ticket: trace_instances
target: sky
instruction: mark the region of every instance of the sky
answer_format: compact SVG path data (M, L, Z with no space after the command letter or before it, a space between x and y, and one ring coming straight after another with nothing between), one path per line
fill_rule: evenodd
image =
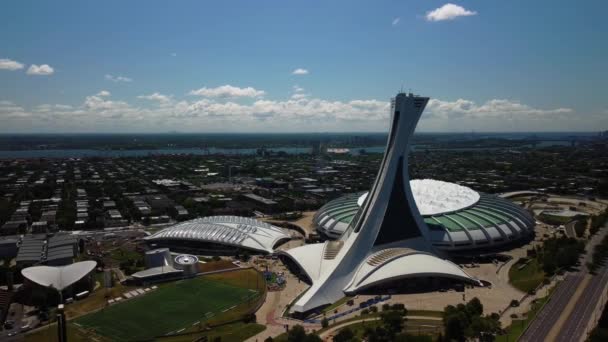
M450 2L430 0L260 1L53 1L5 0L0 7L0 133L129 132L383 132L388 128L390 98L402 89L431 98L416 131L423 132L592 131L608 130L608 1L514 0L471 0Z

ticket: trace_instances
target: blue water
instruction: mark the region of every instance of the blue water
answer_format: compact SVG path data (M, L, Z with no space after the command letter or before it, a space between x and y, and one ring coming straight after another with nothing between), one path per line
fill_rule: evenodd
M26 159L45 158L74 158L97 157L108 157L112 158L121 157L139 157L161 155L255 155L258 149L254 148L240 148L236 149L218 148L211 147L207 149L193 148L174 148L131 150L110 150L76 149L16 150L0 150L0 159L11 159L22 158ZM271 152L284 152L288 154L308 154L312 153L312 148L300 147L278 147L264 149ZM367 153L383 153L386 146L364 146L350 148L350 155L359 155L362 149ZM431 149L437 151L468 151L497 150L506 149L503 147L483 147L479 148L443 148ZM566 141L541 141L536 146L536 148L554 146L568 146L571 144ZM423 150L429 147L425 145L413 145L413 150ZM534 147L531 145L525 145L524 147Z
M163 149L124 150L105 150L83 149L29 150L0 151L0 159L5 159L24 158L28 159L33 158L73 158L96 157L136 157L160 155L252 155L256 154L257 149L251 148L233 149L211 148L206 149L190 148L167 148ZM287 148L266 148L266 151L277 152L284 152L290 154L311 154L312 148Z

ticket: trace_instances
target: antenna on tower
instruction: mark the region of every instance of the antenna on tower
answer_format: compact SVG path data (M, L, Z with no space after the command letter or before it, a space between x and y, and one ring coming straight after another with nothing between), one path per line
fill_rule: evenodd
M404 86L402 82L400 93L403 93L403 86Z

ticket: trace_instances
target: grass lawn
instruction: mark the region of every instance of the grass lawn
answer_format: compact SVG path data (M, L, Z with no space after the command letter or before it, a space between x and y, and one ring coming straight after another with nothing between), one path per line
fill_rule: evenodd
M418 335L420 338L413 338L412 341L433 341L436 336L443 332L443 326L442 321L414 320L405 320L403 333L404 332L410 335ZM377 320L373 321L355 323L349 326L348 326L355 334L359 339L362 339L364 333L367 328L375 328L382 325L381 320Z
M220 337L222 342L241 342L267 329L264 325L253 323L236 322L236 323L229 324L218 327L209 332L192 334L188 335L167 337L158 339L159 342L191 342L206 336L209 341L213 341L215 338Z
M193 323L218 314L246 300L257 293L246 288L234 286L224 282L214 281L205 277L199 277L192 279L184 280L162 286L155 290L141 297L108 307L100 311L78 318L73 322L80 326L93 329L100 335L116 340L141 340L163 335L185 328L190 328Z
M518 262L512 265L509 271L509 282L516 288L526 293L534 289L541 284L543 280L545 275L541 267L536 259L531 259L527 266L522 269L518 269L521 264Z
M42 328L42 329L27 333L24 337L24 342L37 342L41 341L50 342L57 342L57 326L55 322L49 325ZM92 341L91 337L100 342L112 342L111 339L100 336L93 333L89 333L85 330L79 328L70 323L69 322L67 329L68 341L73 342L79 342Z
M547 213L543 213L539 215L539 220L540 220L546 223L554 225L563 225L573 220L574 218L575 217L564 216L552 215Z
M538 299L533 305L531 310L527 314L526 318L522 320L513 320L511 325L505 329L507 333L503 335L496 336L496 342L501 342L516 341L522 334L526 328L532 321L543 306L548 300L549 296Z
M443 322L438 320L414 319L408 319L407 316L404 322L404 332L410 335L417 335L416 337L412 336L412 341L433 341L438 335L443 333ZM358 322L348 326L355 334L360 339L361 339L366 328L374 328L381 325L381 321L377 319L381 313L376 313L364 316L359 316L336 323L338 325L351 321L359 320L365 317L366 321ZM274 338L275 342L287 342L287 334L284 333ZM321 329L316 333L321 333L331 328L331 324L328 328Z
M111 298L120 296L125 292L135 289L135 287L130 287L124 286L117 282L113 288L107 290L102 287L88 295L85 299L76 301L71 304L67 305L65 310L67 319L71 319L88 313L103 308L106 304L106 290Z
M330 305L325 308L320 312L323 313L332 313L333 310L338 307L345 303L349 300L353 298L354 297L348 296L342 298Z
M443 312L439 311L427 310L408 310L407 312L407 316L421 316L432 317L443 318Z

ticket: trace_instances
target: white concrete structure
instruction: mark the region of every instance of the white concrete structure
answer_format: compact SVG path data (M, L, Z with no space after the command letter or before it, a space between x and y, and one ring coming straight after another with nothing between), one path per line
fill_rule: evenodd
M199 260L197 256L185 254L182 254L175 257L174 262L174 266L178 269L183 270L185 276L195 276L198 272L198 266Z
M145 252L145 264L147 268L151 268L163 266L172 266L172 259L170 251L168 248L160 248L152 250Z
M282 242L290 239L290 235L283 229L252 218L233 216L211 216L183 222L162 230L145 238L147 243L165 246L174 249L193 249L224 251L232 249L244 249L259 253L272 253L277 245Z
M97 263L94 261L82 261L70 265L54 267L50 266L36 266L25 268L21 272L24 277L29 280L44 287L52 287L57 290L60 291L72 285L87 275L95 269Z
M469 188L452 183L433 180L411 180L410 183L416 204L430 232L432 246L441 251L477 254L491 252L502 246L531 237L535 226L534 218L527 210L504 198L494 195L476 192ZM322 235L330 239L338 239L346 230L367 197L367 193L361 194L349 194L329 202L317 211L313 219L316 230Z
M408 154L410 147L410 138L429 99L400 92L392 102L392 122L386 150L378 175L371 191L340 240L302 246L280 253L296 263L312 281L312 286L292 305L291 312L305 312L334 302L349 293L397 279L425 276L433 276L453 278L473 282L477 282L452 263L434 256L435 251L431 243L431 232L425 224L414 199L408 173ZM465 194L466 199L455 203L452 207L459 208L477 200L474 195L460 189L453 190ZM435 206L430 206L428 210L434 210Z

